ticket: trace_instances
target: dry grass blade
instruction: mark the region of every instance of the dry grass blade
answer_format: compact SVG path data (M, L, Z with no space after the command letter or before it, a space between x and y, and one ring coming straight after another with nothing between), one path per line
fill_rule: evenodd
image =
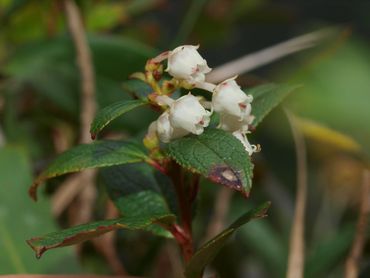
M215 202L214 211L210 221L208 225L205 238L202 242L206 242L211 239L217 235L224 229L227 216L229 209L230 203L233 195L233 191L225 187L221 187L218 192L217 195Z
M290 240L290 244L288 260L287 273L286 278L299 278L303 277L304 269L305 246L304 237L304 231L305 227L304 223L305 219L305 212L307 192L307 181L306 148L304 139L298 125L297 120L293 114L287 110L285 110L292 130L296 153L297 167L297 189L296 194L295 209L291 231Z
M354 278L358 277L359 271L359 264L362 254L364 246L366 240L368 221L370 210L370 170L364 170L363 178L362 191L362 197L360 207L359 216L356 229L356 233L354 239L351 250L348 257L346 261L345 272L345 278Z
M113 271L117 275L123 276L127 274L119 258L117 253L115 243L116 237L116 233L115 231L108 233L96 238L92 241L95 247L99 253L103 255ZM113 219L119 217L119 212L113 203L109 200L107 204L106 209L105 219Z
M207 81L213 83L222 81L227 78L247 72L272 62L289 55L312 47L316 45L331 34L330 28L321 30L306 34L275 45L247 55L226 63L213 69L207 76Z

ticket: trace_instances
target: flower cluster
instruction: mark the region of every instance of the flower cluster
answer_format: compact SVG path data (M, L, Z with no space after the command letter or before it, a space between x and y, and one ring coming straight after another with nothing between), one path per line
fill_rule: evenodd
M244 93L236 82L234 77L226 80L216 85L205 81L206 74L212 70L207 66L207 61L201 57L197 50L199 46L185 45L178 47L171 51L167 51L148 61L146 69L153 74L154 78L161 72L162 68L160 63L167 59L167 68L165 69L174 79L170 82L167 81L162 91L158 89L161 93L156 92L152 99L156 104L164 108L164 112L160 115L158 119L150 125L147 137L152 138L156 137L162 142L167 143L174 139L190 134L200 135L209 124L211 115L214 111L220 115L220 122L218 128L232 133L235 137L241 141L250 156L259 149L248 142L246 134L250 133L249 128L254 118L251 113L253 97ZM177 99L171 98L168 88L173 88L177 86L188 89L195 88L206 90L212 93L212 102L203 101L201 97L194 96L190 93Z

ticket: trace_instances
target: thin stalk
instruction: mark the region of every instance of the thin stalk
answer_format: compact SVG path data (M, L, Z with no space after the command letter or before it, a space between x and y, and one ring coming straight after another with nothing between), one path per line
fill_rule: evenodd
M361 196L362 197L359 210L359 216L357 224L356 233L353 242L351 250L346 261L345 270L345 278L353 278L358 277L359 273L359 264L362 256L364 245L365 245L369 214L370 210L370 170L364 170L363 176L363 180Z
M296 153L297 167L297 185L295 209L291 232L290 241L289 258L288 256L287 278L299 278L303 277L304 268L305 248L304 234L305 224L305 215L307 192L307 165L306 148L303 136L296 122L296 117L286 109L286 113L292 130Z
M184 173L181 167L177 164L173 162L172 175L172 179L175 186L177 196L179 205L181 224L181 226L177 225L172 226L170 231L174 236L178 242L182 250L183 255L185 262L189 261L193 254L192 224L191 205L191 201L189 195L186 190L185 185Z

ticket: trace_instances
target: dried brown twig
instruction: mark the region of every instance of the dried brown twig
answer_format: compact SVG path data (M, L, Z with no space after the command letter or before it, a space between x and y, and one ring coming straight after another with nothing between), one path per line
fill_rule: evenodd
M323 29L318 31L317 31L300 36L294 38L286 41L266 48L251 54L248 54L226 63L213 69L207 76L207 81L212 82L219 82L224 80L227 78L247 72L270 63L289 55L313 47L331 34L332 30L330 29Z
M359 212L359 216L356 229L356 233L353 242L351 250L346 261L345 270L345 278L354 278L358 277L359 269L359 264L362 254L364 245L366 240L368 221L370 210L370 171L366 169L363 174L363 180L361 196L361 200Z
M286 278L299 278L303 277L304 268L305 248L304 234L305 224L305 213L307 189L307 163L305 142L302 134L296 122L296 116L287 110L285 110L287 116L292 130L296 153L297 167L297 185L295 209L291 231L290 242L290 246L288 260L287 273Z
M95 79L90 49L88 45L81 16L78 8L76 4L73 0L65 0L64 3L67 22L76 51L76 59L81 78L80 125L80 142L82 144L91 142L89 130L90 130L90 125L94 118L96 109L95 94ZM83 189L88 186L93 186L96 172L95 170L87 170L69 178L65 183L61 185L53 197L53 211L56 216L60 215L76 197L76 196L82 192L90 195L92 194L91 190ZM86 197L85 200L92 200Z

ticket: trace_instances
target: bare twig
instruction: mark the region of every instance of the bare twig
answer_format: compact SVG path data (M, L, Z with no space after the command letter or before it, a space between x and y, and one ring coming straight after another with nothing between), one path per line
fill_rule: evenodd
M67 21L72 38L76 51L76 58L78 67L80 72L81 82L80 121L80 143L84 144L91 142L89 130L90 130L90 125L94 118L96 109L95 94L95 79L91 55L90 49L88 45L81 16L78 8L74 0L65 0L64 2ZM87 170L73 176L60 186L59 190L54 194L53 201L53 211L55 215L59 215L76 197L79 193L87 195L81 198L85 200L91 200L92 190L86 189L84 188L88 186L93 186L96 171L92 170Z
M88 143L91 141L90 134L90 125L94 118L96 109L95 94L95 80L90 49L88 45L81 16L78 8L76 4L73 0L64 0L67 20L69 28L75 47L77 54L76 58L80 73L81 79L81 102L80 123L81 127L80 132L80 143Z
M204 241L205 242L211 239L215 236L220 233L225 226L225 220L226 220L229 209L230 202L232 198L233 194L233 190L230 189L225 187L221 187L218 192L216 198L214 207L214 211L207 228L206 235Z
M289 256L288 257L287 278L299 278L303 277L304 268L305 246L304 238L306 197L307 193L307 176L306 153L306 148L303 136L297 124L295 116L286 109L286 113L291 126L295 145L297 164L297 186L295 207L295 211L291 230Z
M360 207L359 216L356 229L356 233L354 239L351 250L348 257L346 261L345 276L347 278L354 278L358 277L359 267L359 263L362 255L363 249L366 239L368 220L370 209L370 171L366 169L363 174L363 180L361 198L362 196Z
M117 233L114 230L113 232L107 233L97 238L93 239L93 243L96 249L103 255L113 271L117 275L127 275L127 274L118 256L116 249L115 242ZM119 217L119 212L113 203L109 200L107 204L106 209L105 219L113 219Z
M214 83L222 81L227 78L247 72L272 62L289 55L314 46L327 37L331 33L331 29L324 29L296 37L275 45L247 55L226 63L213 69L214 70L207 75L207 81Z

